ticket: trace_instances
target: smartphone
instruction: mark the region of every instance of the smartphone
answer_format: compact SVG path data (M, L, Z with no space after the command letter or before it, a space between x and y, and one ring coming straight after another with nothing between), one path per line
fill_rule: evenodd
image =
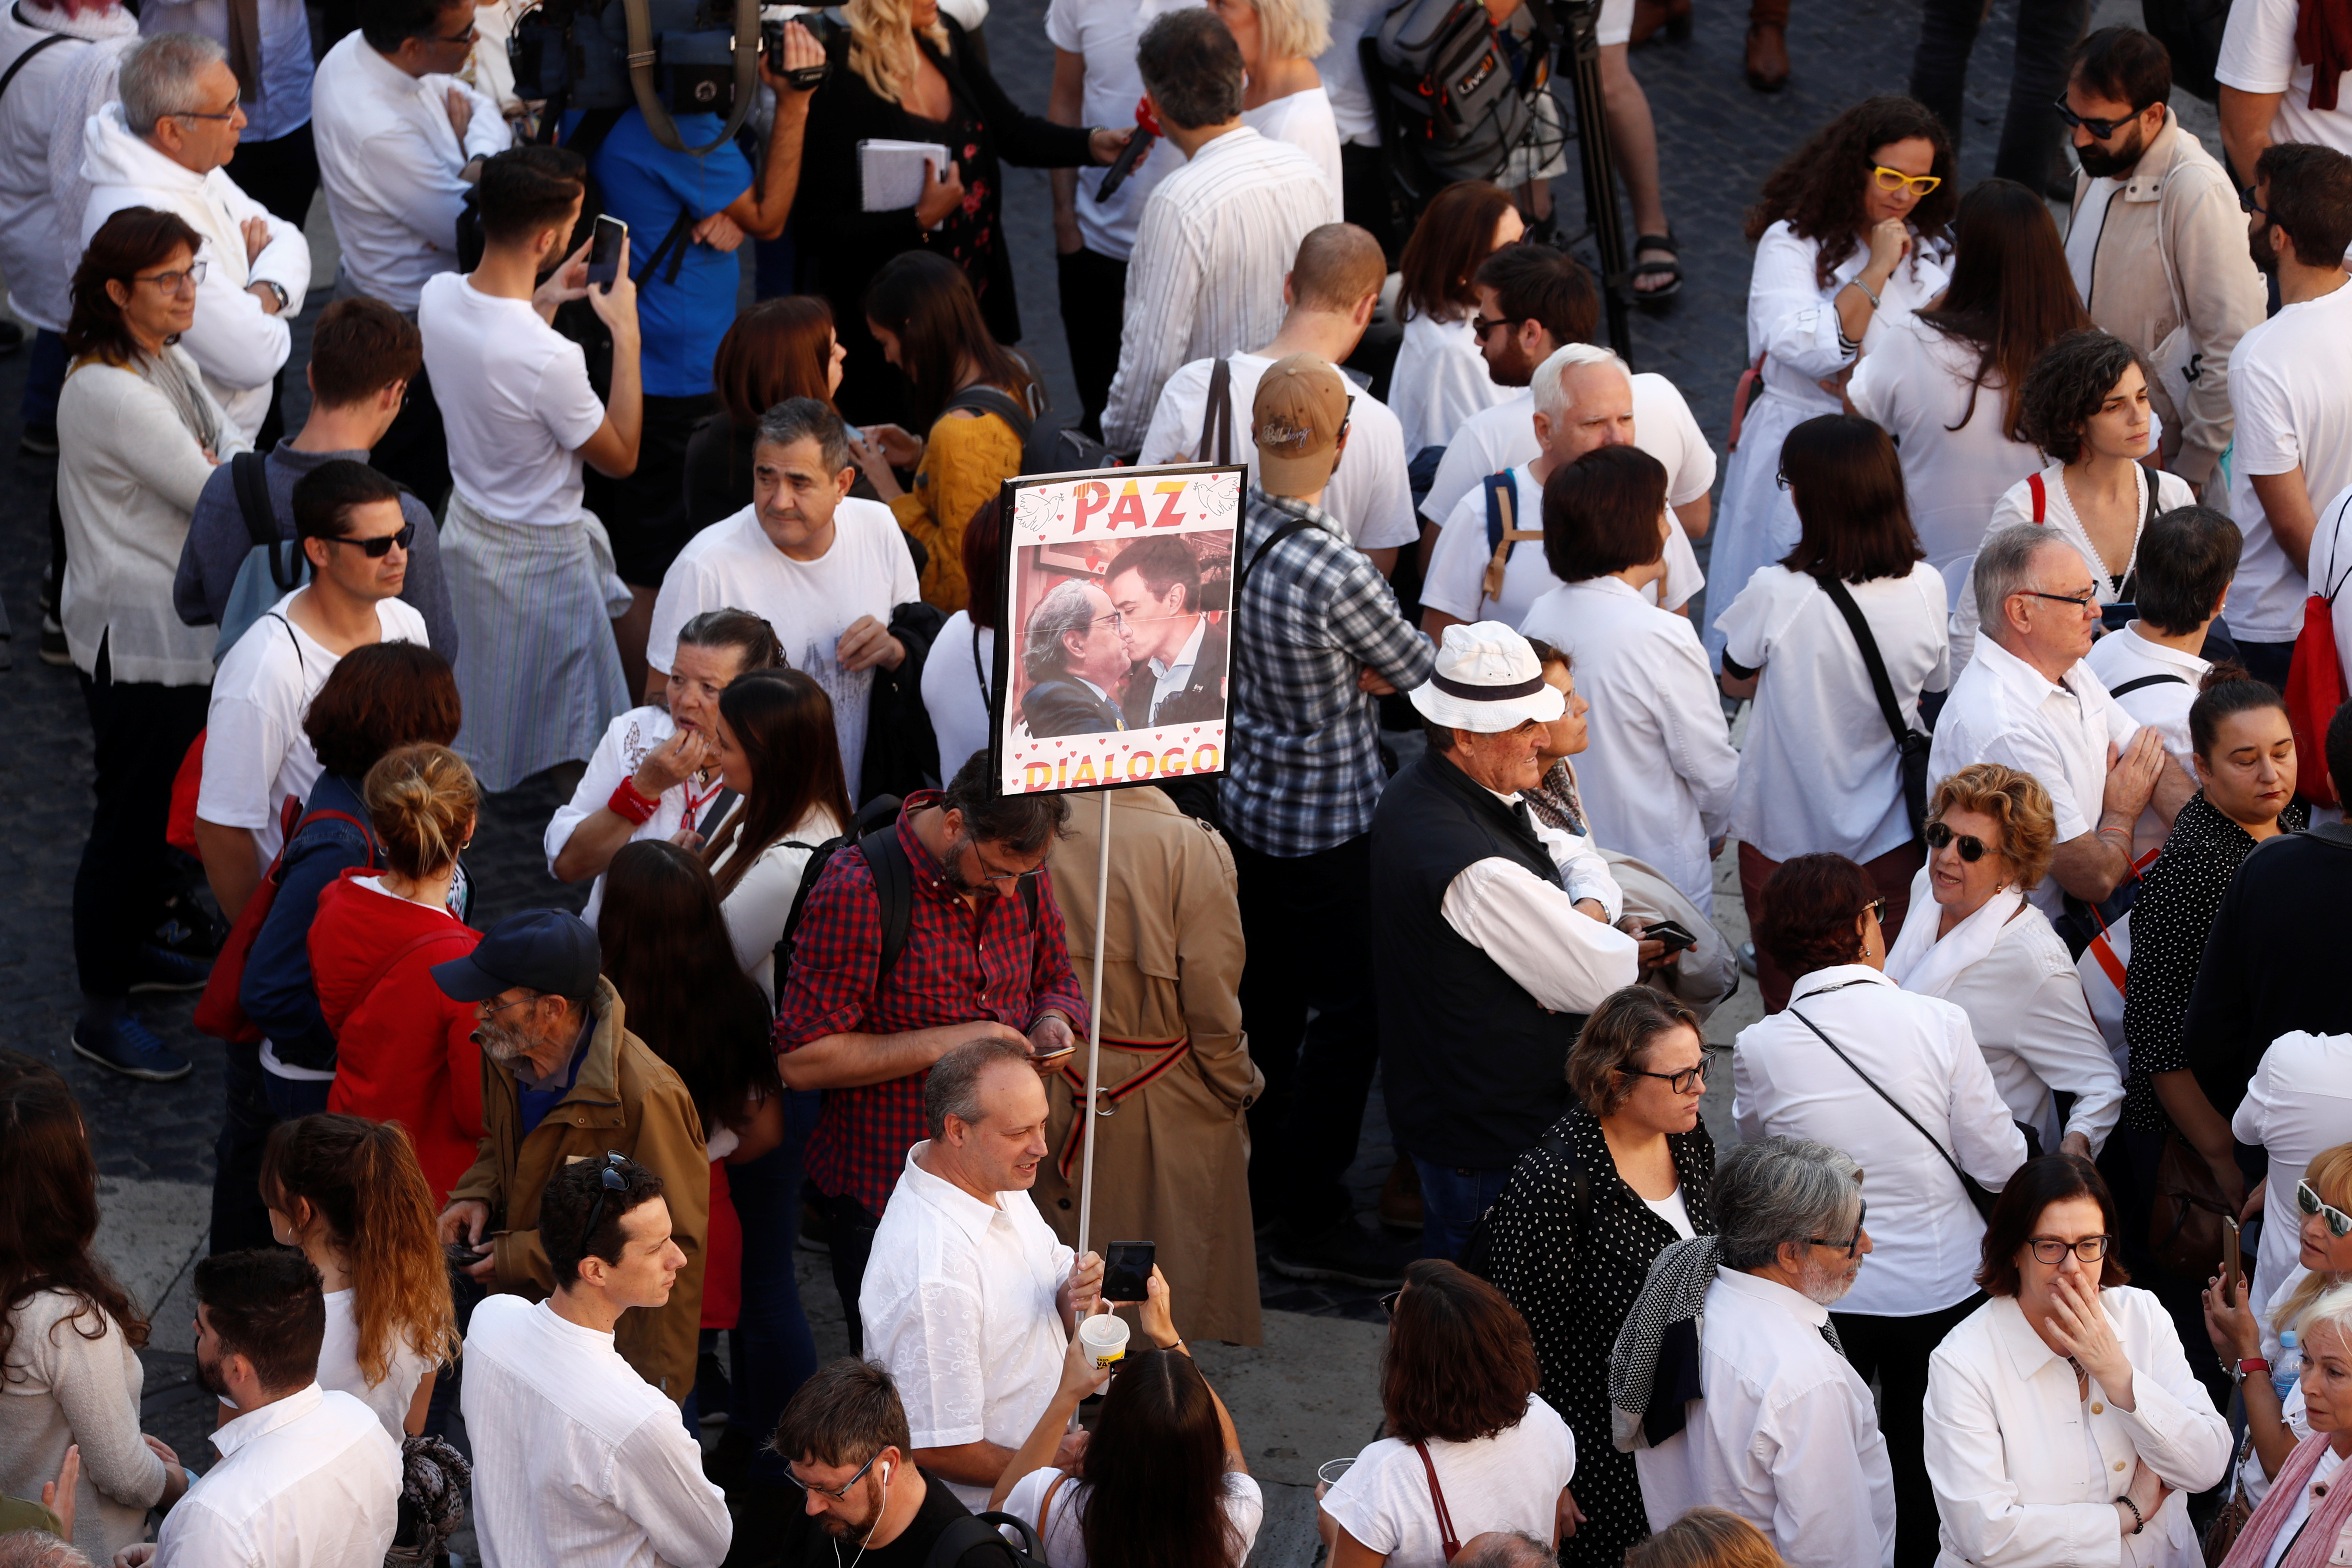
M2221 1300L2225 1302L2235 1302L2242 1278L2240 1225L2234 1218L2223 1216Z
M487 1253L487 1243L483 1249L478 1249L475 1244L462 1240L445 1244L445 1254L451 1266L463 1269L479 1262Z
M625 239L629 230L626 223L607 214L600 214L595 221L587 259L587 280L591 286L610 286L617 279Z
M1101 1299L1111 1303L1141 1302L1148 1299L1148 1281L1155 1265L1156 1243L1147 1241L1114 1241L1108 1244Z
M1684 927L1672 921L1661 921L1649 923L1643 931L1643 939L1662 942L1666 954L1696 947L1696 938Z
M1033 1051L1031 1058L1033 1065L1042 1073L1057 1070L1075 1055L1075 1046L1066 1046L1052 1051Z

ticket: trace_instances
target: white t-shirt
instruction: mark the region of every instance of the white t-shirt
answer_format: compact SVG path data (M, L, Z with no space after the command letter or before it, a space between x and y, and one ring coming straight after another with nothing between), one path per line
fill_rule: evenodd
M2122 183L2108 176L2093 177L2077 205L2063 244L2068 268L2079 295L2087 300L2092 291L2092 275L2097 248L2108 208Z
M2299 635L2307 592L2306 580L2290 563L2273 536L2252 485L2252 476L2281 474L2300 467L2315 509L2352 484L2352 381L2344 372L2352 360L2352 287L2339 287L2318 299L2283 307L2273 317L2249 329L2230 355L2229 384L2235 430L2230 470L2231 513L2244 534L2244 548L2228 606L2231 633L2240 641L2286 642Z
M666 673L674 661L678 632L687 621L703 611L730 606L749 610L769 620L792 667L814 677L832 699L845 777L853 801L857 801L873 671L844 671L835 653L847 626L867 615L887 624L895 606L919 599L919 586L911 556L891 511L880 503L853 499L840 501L835 513L835 539L824 556L811 562L792 561L769 540L751 506L703 530L686 545L667 572L656 598L646 647L650 666Z
M2210 663L2200 657L2160 645L2141 635L2142 623L2135 620L2123 628L2098 637L2083 661L2133 721L2157 729L2168 753L2192 780L2196 776L2188 717ZM2134 859L2162 847L2170 829L2151 805L2144 810L2135 827ZM2161 678L2116 695L2117 689L2152 677Z
M1046 1560L1056 1568L1087 1568L1089 1561L1084 1546L1081 1508L1089 1489L1085 1481L1071 1478L1055 1490L1045 1529L1039 1535ZM1234 1561L1245 1560L1252 1549L1264 1518L1264 1497L1256 1481L1244 1472L1227 1472L1222 1507L1243 1545ZM1027 1473L1009 1491L1002 1510L1026 1521L1035 1529L1047 1489L1065 1472L1049 1466Z
M554 526L572 525L582 513L583 460L577 449L596 434L606 415L590 383L583 350L541 320L529 301L490 296L475 289L465 275L450 272L428 279L421 289L417 319L423 337L425 363L442 414L454 486L487 517L508 522Z
M994 680L995 634L992 629L974 629L967 610L950 616L926 659L920 692L938 742L942 775L950 779L963 762L990 745L990 704Z
M1323 88L1318 87L1278 98L1242 112L1242 121L1265 137L1296 145L1316 163L1328 181L1335 207L1341 202L1342 178L1339 153L1340 137L1330 100Z
M2251 94L2282 93L2269 130L2273 142L2314 142L2352 154L2352 94L2344 93L2341 81L2336 110L2317 111L2308 107L2314 68L2299 63L2295 37L2299 9L2298 0L2235 0L2230 8L2215 71L2216 81Z
M1533 460L1538 451L1532 426L1532 393L1523 387L1507 398L1468 417L1454 435L1423 503L1422 515L1443 525L1465 494L1478 488L1485 476ZM1707 494L1716 479L1717 458L1679 390L1664 375L1646 372L1632 376L1636 446L1658 459L1667 471L1668 508L1680 508Z
M1695 1227L1689 1216L1684 1195L1678 1186L1664 1198L1657 1200L1643 1199L1643 1205L1667 1222L1683 1239L1693 1239L1696 1235Z
M740 968L759 984L772 1006L774 1000L773 949L782 936L806 866L815 847L844 832L845 826L821 806L787 830L782 838L763 848L721 902L721 910ZM714 876L724 871L742 851L740 837L713 868Z
M325 1293L325 1331L319 1354L317 1381L324 1388L346 1393L368 1405L396 1443L407 1435L404 1424L417 1389L436 1363L417 1352L396 1328L393 1333L386 1377L380 1383L369 1384L360 1364L354 1289L347 1289Z
M1518 1424L1490 1437L1461 1444L1434 1438L1425 1444L1459 1542L1495 1531L1521 1531L1548 1542L1553 1538L1558 1495L1572 1480L1576 1459L1574 1437L1560 1416L1537 1394ZM1395 1568L1443 1568L1444 1561L1428 1473L1413 1446L1386 1437L1369 1446L1323 1499L1322 1507L1351 1537Z
M220 826L247 828L257 835L264 858L276 856L282 844L279 815L285 799L307 800L322 770L302 722L311 701L341 659L311 637L286 612L294 600L310 590L300 587L282 599L233 646L216 671L209 703L206 743L196 815ZM383 641L430 642L421 614L399 598L386 597L375 605Z
M1336 519L1360 550L1370 551L1416 542L1419 537L1407 472L1408 453L1398 419L1390 408L1353 384L1349 441L1322 499L1322 509ZM1193 461L1198 451L1214 359L1189 361L1169 378L1155 405L1139 458L1143 464ZM1250 436L1251 411L1258 381L1273 360L1255 353L1228 355L1234 422L1230 451L1256 478L1256 450Z
M1493 382L1468 318L1446 322L1417 310L1406 320L1390 387L1392 405L1402 426L1409 458L1429 447L1446 447L1465 421L1479 411L1528 394Z
M1160 12L1177 8L1181 0L1050 0L1045 21L1046 37L1055 49L1080 56L1085 63L1080 111L1084 124L1117 128L1133 123L1143 88L1135 62L1137 37ZM1153 147L1107 205L1095 197L1106 170L1098 166L1077 171L1079 193L1075 205L1082 242L1093 253L1123 261L1132 253L1136 228L1150 195L1162 179L1185 163L1184 156L1171 144L1162 142Z
M1485 487L1482 483L1465 494L1448 517L1433 550L1422 595L1422 604L1466 621L1495 620L1517 626L1537 600L1561 584L1549 569L1541 540L1519 541L1507 557L1500 597L1488 600L1484 595L1484 573L1493 555L1486 531ZM1679 608L1704 585L1705 577L1678 520L1666 512L1664 597L1654 582L1641 590L1645 601L1670 610ZM1510 469L1517 500L1517 527L1523 530L1542 528L1542 485L1534 480L1529 464Z
M1378 29L1391 0L1330 0L1329 47L1313 61L1329 100L1342 142L1375 147L1381 144L1373 100L1364 74L1360 47L1362 37Z

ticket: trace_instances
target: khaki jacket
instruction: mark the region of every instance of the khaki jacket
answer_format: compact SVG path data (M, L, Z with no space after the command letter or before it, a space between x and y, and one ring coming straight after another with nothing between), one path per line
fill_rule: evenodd
M1250 1059L1237 992L1244 955L1233 856L1217 831L1181 814L1158 787L1112 791L1110 873L1100 994L1087 996L1103 1022L1099 1083L1118 1109L1091 1121L1097 1145L1089 1245L1099 1253L1108 1240L1150 1239L1172 1292L1175 1323L1185 1336L1259 1344L1261 1325L1249 1186L1247 1108L1264 1089L1264 1074ZM1087 1047L1082 1036L1071 1065L1049 1082L1048 1152L1032 1196L1064 1243L1076 1243L1083 1151L1074 1125L1084 1091ZM1076 802L1069 833L1049 853L1055 894L1064 911L1072 965L1082 985L1091 985L1101 817L1097 800Z
M2232 437L2232 417L2227 384L2229 357L2243 332L2266 318L2266 288L2248 252L2245 220L2227 173L2168 110L2166 127L2152 142L2126 181L2110 195L2095 252L2084 304L2096 325L2136 346L2154 367L2151 401L2164 423L2163 449L2168 468L2201 489ZM2072 222L2081 222L2091 177L2078 172Z
M483 1132L477 1162L451 1191L450 1201L480 1200L490 1207L495 1264L492 1289L539 1300L551 1293L555 1279L536 1226L541 1195L560 1165L618 1151L662 1179L675 1239L688 1257L667 1304L655 1311L638 1308L622 1317L615 1332L615 1349L651 1384L681 1405L694 1385L709 1217L709 1166L701 1118L678 1075L624 1026L624 1005L610 983L600 977L590 1005L597 1024L572 1090L527 1137L523 1136L514 1069L483 1053Z

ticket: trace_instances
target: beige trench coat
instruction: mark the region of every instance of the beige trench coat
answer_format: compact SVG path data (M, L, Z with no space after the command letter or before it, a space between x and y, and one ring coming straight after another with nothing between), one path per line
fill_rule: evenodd
M1243 1037L1237 989L1244 954L1232 854L1217 832L1181 813L1159 788L1112 791L1110 887L1100 996L1090 989L1102 805L1096 798L1073 801L1070 837L1055 844L1048 860L1067 930L1071 963L1102 1020L1101 1087L1118 1100L1115 1114L1092 1118L1097 1144L1090 1244L1097 1252L1110 1240L1150 1239L1172 1291L1176 1328L1183 1336L1255 1345L1262 1342L1244 1112L1265 1086ZM1066 1072L1049 1081L1049 1152L1033 1194L1039 1210L1066 1244L1076 1243L1083 1151L1074 1131L1084 1086L1085 1038Z

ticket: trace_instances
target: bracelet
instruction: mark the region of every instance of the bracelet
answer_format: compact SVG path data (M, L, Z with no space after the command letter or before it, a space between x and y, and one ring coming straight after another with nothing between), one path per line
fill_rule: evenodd
M614 790L607 802L607 808L636 826L643 826L654 816L658 808L658 801L647 797L635 788L633 779L625 776Z
M1858 274L1854 279L1849 279L1850 284L1864 293L1874 310L1882 308L1881 297L1862 281Z
M2135 1521L2135 1524L2129 1534L2137 1535L2144 1531L2147 1520L2127 1494L2115 1500L2129 1510Z

